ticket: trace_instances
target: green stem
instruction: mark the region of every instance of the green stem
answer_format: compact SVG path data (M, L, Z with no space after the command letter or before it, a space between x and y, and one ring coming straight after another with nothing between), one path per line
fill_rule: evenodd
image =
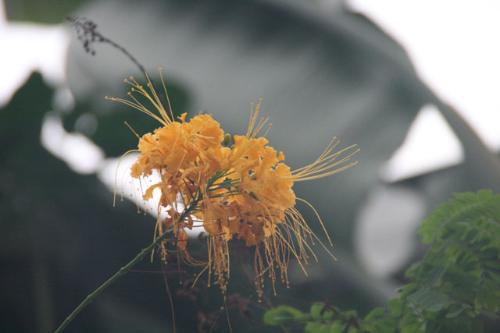
M67 316L54 333L60 333L75 319L77 315L105 290L114 283L117 279L126 274L149 253L167 237L170 231L167 231L159 236L153 242L143 249L130 261L126 265L122 267L95 290L86 296L84 300L75 308L71 314ZM180 215L178 222L183 221L196 207L201 198L201 194L198 192L196 196Z

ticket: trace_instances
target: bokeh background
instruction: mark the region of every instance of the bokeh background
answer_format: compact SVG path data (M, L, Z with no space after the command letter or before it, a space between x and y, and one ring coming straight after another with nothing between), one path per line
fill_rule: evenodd
M236 332L269 331L261 322L262 311L272 305L288 303L303 308L315 300L363 312L393 296L404 281L403 271L425 251L417 242L416 229L427 212L455 192L488 188L500 190L500 170L497 154L500 148L500 103L497 92L500 73L500 48L498 41L500 6L496 1L298 0L229 1L171 0L124 1L112 0L0 0L0 283L0 332L51 332L82 299L151 240L155 222L126 172L134 156L118 161L122 153L136 146L136 139L122 122L127 121L141 134L158 126L137 112L105 100L104 95L124 96L123 77L140 74L130 61L109 45L94 45L96 55L86 54L65 16L72 15L86 17L97 23L100 32L127 48L156 78L159 65L165 70L175 113L209 112L219 119L226 130L235 133L244 130L251 105L263 97L263 113L270 116L273 126L269 139L275 147L286 152L289 164L296 168L314 159L334 134L346 145L359 144L359 165L335 177L298 186L296 192L316 206L335 242L336 262L319 249L320 261L310 266L307 279L293 264L291 268L292 288L279 287L279 295L258 303L243 266L232 278L228 303L230 319ZM145 262L102 295L71 324L67 332L171 332L172 318L164 281L166 276L174 296L177 332L228 331L219 291L201 283L193 290L177 270L164 272L157 262ZM114 189L122 200L112 207ZM314 217L306 207L300 207L306 216Z

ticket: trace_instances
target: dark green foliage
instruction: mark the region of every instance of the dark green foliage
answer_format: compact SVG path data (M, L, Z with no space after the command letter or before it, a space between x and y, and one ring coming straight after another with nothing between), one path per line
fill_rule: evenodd
M487 326L499 318L500 304L500 196L485 190L474 193L455 194L454 199L438 208L424 221L419 232L425 244L429 244L429 248L424 258L412 266L406 274L411 281L401 289L399 298L391 300L385 308L375 308L361 320L354 311L344 311L319 303L313 304L308 314L287 306L281 306L268 311L265 316L265 322L270 325L299 324L305 333L364 332L370 333L381 332L481 332L488 331Z
M295 308L288 306L281 306L272 309L268 311L264 314L264 322L269 325L280 325L292 321L302 320L307 316L299 310Z
M25 21L41 23L60 23L64 21L66 16L68 16L72 11L90 1L86 0L46 0L42 1L38 0L6 0L5 4L8 21Z

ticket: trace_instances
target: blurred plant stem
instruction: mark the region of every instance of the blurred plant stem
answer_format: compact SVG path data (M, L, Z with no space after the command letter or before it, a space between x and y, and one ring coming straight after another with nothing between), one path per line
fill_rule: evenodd
M122 267L95 290L86 296L84 300L75 308L71 314L66 317L66 318L54 332L55 333L60 333L75 319L78 314L103 292L121 277L126 274L137 264L143 260L145 256L161 243L167 237L171 230L169 229L161 235L156 238L153 242L143 249L130 261L126 265ZM202 197L201 193L199 190L193 199L180 215L177 222L180 222L187 218L193 210L195 210Z

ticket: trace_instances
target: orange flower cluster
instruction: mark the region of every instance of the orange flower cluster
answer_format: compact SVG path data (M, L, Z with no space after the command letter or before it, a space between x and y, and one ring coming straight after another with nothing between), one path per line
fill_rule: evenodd
M111 98L141 111L158 120L163 126L141 137L138 146L139 156L131 171L132 178L147 177L156 172L160 177L160 181L146 189L143 195L145 200L151 199L153 192L158 189L161 194L157 211L168 210L169 218L163 220L158 217L157 228L158 236L171 228L172 240L187 262L204 265L202 272L208 271L209 281L214 277L223 292L227 289L230 263L229 242L234 239L242 240L247 245L255 248L254 264L257 289L261 296L265 271L270 278L274 289L278 272L283 282L288 283L287 270L289 259L294 256L301 266L311 257L315 257L310 245L315 236L300 214L294 207L297 199L293 190L293 182L318 178L334 174L355 164L348 159L358 150L354 145L335 153L332 151L339 142L334 139L324 152L314 163L293 172L284 162L285 156L269 145L267 138L258 135L267 126L267 119L259 119L260 103L251 115L246 135L233 135L225 134L219 123L208 114L199 114L187 121L185 113L175 121L169 107L167 112L151 82L145 88L132 78L125 81L131 85L130 99ZM193 228L193 219L200 221L207 234L208 259L205 263L194 260L188 253L186 228ZM179 221L180 212L196 199L196 207L187 219ZM137 94L149 101L158 113L151 112L136 98Z

